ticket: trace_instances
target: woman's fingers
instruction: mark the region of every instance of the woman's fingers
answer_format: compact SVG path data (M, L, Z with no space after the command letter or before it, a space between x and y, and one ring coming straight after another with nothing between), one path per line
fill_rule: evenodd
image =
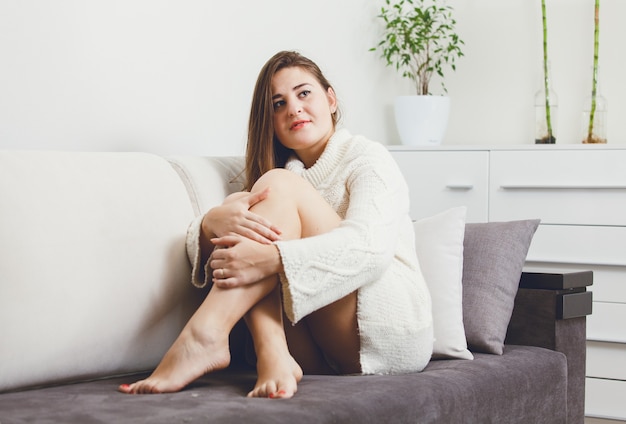
M259 260L265 257L265 254L270 248L272 252L278 252L275 247L254 242L247 238L237 234L230 234L226 236L212 238L211 242L216 246L212 253L209 265L213 271L212 274L214 284L219 287L224 288L236 287L254 283L261 280L275 271L268 270L267 261Z
M263 244L270 244L274 241L279 240L281 232L279 228L263 217L251 211L250 208L267 198L270 190L268 188L256 193L251 193L243 192L232 194L229 196L220 210L217 220L220 224L217 227L215 232L218 234L235 233Z
M227 261L227 248L234 246L240 241L240 237L237 235L227 235L227 236L212 238L211 241L216 247L213 251L209 259L209 265L213 270L212 275L212 279L215 284L223 288L227 286L226 283L230 277L229 273L226 267Z
M263 190L259 192L250 194L247 198L248 202L248 209L265 199L266 199L269 193L270 189L269 187L268 187Z
M278 228L262 217L253 213L250 213L246 222L247 227L242 227L241 235L258 242L268 244L274 241L280 240L280 236L281 232Z
M231 234L220 237L210 238L211 243L215 245L216 247L225 248L231 247L237 244L240 240L240 236L236 234ZM221 252L218 250L214 250L212 253L212 258L219 257Z
M269 240L274 241L279 239L281 232L279 228L263 217L257 214L250 212L246 217L253 223L259 224L252 227L252 229ZM268 186L267 188L257 193L251 194L248 197L248 209L265 199L266 199L271 189Z

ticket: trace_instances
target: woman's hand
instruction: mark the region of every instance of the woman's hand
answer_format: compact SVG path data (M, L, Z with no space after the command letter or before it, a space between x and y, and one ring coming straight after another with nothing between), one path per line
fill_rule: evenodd
M270 244L274 241L279 240L281 232L278 228L266 219L261 216L250 211L249 209L266 198L270 188L254 194L246 192L233 193L226 198L223 204L212 209L205 215L202 225L206 232L221 237L231 234L237 234L259 243Z
M271 244L264 244L253 241L248 238L233 234L211 239L212 243L216 246L209 259L209 265L213 270L213 281L219 288L232 288L254 283L279 272L281 266L280 257L277 247Z

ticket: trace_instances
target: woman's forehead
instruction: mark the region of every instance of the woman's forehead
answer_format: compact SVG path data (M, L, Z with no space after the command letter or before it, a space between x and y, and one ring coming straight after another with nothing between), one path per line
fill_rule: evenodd
M288 67L280 70L273 75L271 86L273 95L287 94L286 93L297 89L304 85L319 85L319 84L313 75L305 69L298 67Z

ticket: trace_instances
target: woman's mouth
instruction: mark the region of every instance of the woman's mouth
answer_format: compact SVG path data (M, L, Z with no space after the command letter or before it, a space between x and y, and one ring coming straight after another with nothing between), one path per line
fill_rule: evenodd
M301 129L307 124L311 122L312 121L306 120L300 120L293 122L290 127L290 130L297 130Z

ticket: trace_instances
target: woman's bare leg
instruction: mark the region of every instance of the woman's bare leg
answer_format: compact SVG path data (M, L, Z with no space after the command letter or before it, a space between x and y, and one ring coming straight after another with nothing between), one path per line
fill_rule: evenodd
M310 314L305 319L313 338L323 351L339 374L353 374L361 372L360 357L360 340L356 313L357 307L357 293L353 292L341 299ZM332 331L327 330L332 327Z
M283 327L281 302L279 297L277 276L271 276L259 282L237 288L221 289L214 285L206 298L187 324L152 374L148 378L129 385L120 385L119 390L126 393L157 393L178 391L195 379L209 372L228 367L230 360L228 336L234 325L245 315L254 340L258 361L258 381L249 396L271 396L285 398L293 396L303 372L288 351ZM255 212L265 214L280 223L284 235L288 238L299 238L302 232L296 203L290 200L290 195L278 189L288 186L277 186L271 200L255 204ZM281 202L280 195L286 196L287 200ZM255 188L262 190L262 184Z
M254 306L246 316L246 322L253 338L255 351L257 356L257 365L258 377L254 388L247 396L251 397L290 398L297 392L297 384L301 380L303 372L299 365L290 354L283 328L281 299L279 286L271 293Z
M213 287L200 307L192 317L179 336L150 377L130 385L121 385L119 390L126 393L156 393L177 391L206 373L223 368L229 365L228 336L237 321L246 314L257 351L257 369L259 377L251 396L291 397L296 390L302 372L288 351L282 321L282 307L275 295L267 297L278 285L277 277L273 276L254 284L228 289ZM307 237L327 232L339 225L340 219L334 211L308 183L288 171L274 170L261 178L253 190L263 190L269 185L272 190L268 198L254 206L253 210L280 225L284 239ZM358 329L353 325L343 326L330 322L334 337L330 338L322 331L316 331L313 338L326 353L348 349L347 357L358 358ZM314 324L331 317L348 318L348 322L356 322L356 294L353 294L319 311L320 319L313 319ZM339 343L334 350L325 351L334 341ZM343 332L349 332L346 343Z
M207 373L227 367L230 362L228 338L230 332L238 320L256 304L276 287L276 281L266 280L258 283L230 289L221 289L214 285L204 301L189 321L150 377L130 385L120 385L119 390L125 393L159 393L179 391L192 381Z
M293 348L293 354L297 361L303 365L308 372L327 373L332 371L322 355L322 351L340 368L340 372L351 373L360 372L359 351L360 345L356 317L356 293L352 293L344 298L312 314L297 328L292 327L286 329L287 338ZM270 187L270 193L266 199L253 207L252 210L280 226L283 239L303 238L325 233L337 227L341 220L337 214L310 184L292 173L284 170L274 170L261 178L253 188L252 192ZM271 358L271 350L261 351L257 348L257 369L259 376L255 389L250 393L264 395L267 391L266 387L280 387L281 376L291 374L293 368L291 360L276 361ZM268 338L265 325L254 326L254 321L265 313L282 314L282 307L279 298L274 297L274 304L264 312L253 315L259 305L255 306L247 320L256 346L258 340L275 340L280 342L285 339L285 332L275 329L276 339ZM309 323L314 324L310 331L306 328ZM272 322L277 323L279 319L276 314ZM270 295L262 301L269 302ZM269 358L265 358L266 351Z
M297 390L297 383L302 379L302 370L289 351L284 329L283 313L278 276L274 275L268 278L273 280L276 287L274 291L253 306L246 316L246 322L253 338L257 361L257 381L253 389L247 396L255 397L291 398ZM286 240L301 238L302 230L298 210L298 205L292 192L294 188L292 182L283 180L285 176L290 177L294 174L283 174L288 171L281 170L264 175L251 190L252 193L263 190L269 186L271 190L267 198L253 206L251 210L278 225L281 230L281 237Z
M285 317L284 320L284 329L290 352L302 369L304 374L327 375L332 375L338 373L334 369L330 367L320 347L315 341L307 324L306 318L294 325Z

